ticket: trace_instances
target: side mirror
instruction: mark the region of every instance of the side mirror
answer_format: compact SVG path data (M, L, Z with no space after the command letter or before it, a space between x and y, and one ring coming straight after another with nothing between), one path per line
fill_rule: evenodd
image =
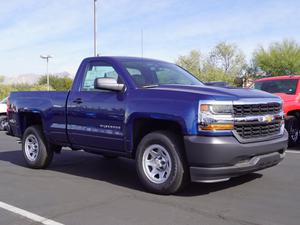
M118 84L116 80L112 78L96 78L94 82L94 88L97 89L107 90L116 91L122 91L124 88L124 84Z

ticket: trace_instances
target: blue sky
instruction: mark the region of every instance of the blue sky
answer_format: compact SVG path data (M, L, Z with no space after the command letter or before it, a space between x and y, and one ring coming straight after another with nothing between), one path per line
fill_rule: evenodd
M300 16L299 12L300 0L221 0L177 0L98 0L98 30L99 52L104 55L120 55L141 56L141 29L144 29L144 56L174 62L179 55L187 54L191 49L196 49L206 53L216 44L221 41L225 41L237 44L249 58L258 45L267 46L269 43L287 38L300 42ZM93 0L12 0L8 1L1 1L0 8L0 74L6 76L30 73L45 73L45 63L39 58L40 54L50 53L55 57L50 63L49 69L52 73L66 71L75 73L82 58L93 55Z

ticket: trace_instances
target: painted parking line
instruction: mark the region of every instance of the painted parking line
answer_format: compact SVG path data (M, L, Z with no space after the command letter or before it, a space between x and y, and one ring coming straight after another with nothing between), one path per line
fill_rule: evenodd
M41 223L45 225L65 225L57 222L40 216L30 212L13 206L6 203L0 201L0 208L1 208L5 210L9 211L15 214L17 214L21 216L36 222Z
M288 153L300 154L300 151L290 150L285 151Z

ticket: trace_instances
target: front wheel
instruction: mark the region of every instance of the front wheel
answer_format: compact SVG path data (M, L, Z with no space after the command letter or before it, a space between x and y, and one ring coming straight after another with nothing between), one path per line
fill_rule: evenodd
M147 135L143 138L138 146L136 156L136 163L138 175L141 181L145 188L151 192L159 194L171 194L177 192L182 189L187 182L188 177L187 173L186 164L182 152L182 145L177 137L173 134L169 132L163 131L157 131Z
M31 126L26 129L23 136L22 143L22 149L24 158L27 164L30 168L39 169L43 169L47 167L48 167L52 160L53 156L53 151L48 145L41 128L40 126Z
M292 147L298 144L299 142L299 137L300 139L299 132L299 121L297 117L293 116L289 116L287 119L286 124L286 128L288 132L289 136L289 144L288 142L289 147Z

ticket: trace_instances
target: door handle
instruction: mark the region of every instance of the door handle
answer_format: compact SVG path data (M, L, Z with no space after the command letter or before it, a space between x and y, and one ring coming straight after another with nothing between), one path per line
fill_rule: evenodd
M77 99L73 101L73 103L80 104L84 103L83 102L81 98L77 98Z

